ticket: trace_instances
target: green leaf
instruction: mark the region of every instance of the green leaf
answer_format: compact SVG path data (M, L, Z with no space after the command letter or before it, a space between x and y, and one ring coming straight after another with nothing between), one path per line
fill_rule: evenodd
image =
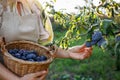
M56 0L53 1L56 2Z
M114 17L114 13L115 14L113 9L112 7L111 14L112 12L112 17Z
M118 42L117 42L114 49L116 56L116 64L117 70L120 70L120 41Z
M103 4L106 0L101 0Z
M120 54L120 41L118 42L117 42L114 49L115 53L116 54L118 54L116 55Z
M112 20L107 19L103 19L105 20L102 20L100 24L100 28L103 34L109 34L106 32L111 31L111 29L111 27L110 29L112 22Z

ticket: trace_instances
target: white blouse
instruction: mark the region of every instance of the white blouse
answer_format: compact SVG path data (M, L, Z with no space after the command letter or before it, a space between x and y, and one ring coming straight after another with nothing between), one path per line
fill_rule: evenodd
M2 25L0 27L0 36L4 36L6 40L6 42L9 42L15 40L28 40L36 42L40 41L44 41L43 42L50 38L50 43L53 39L53 34L52 27L50 21L48 17L47 18L48 21L45 22L49 22L47 24L49 23L50 24L46 26L49 26L49 29L45 29L43 23L41 19L42 19L41 11L37 4L33 1L35 0L29 0L34 2L24 2L28 0L20 0L22 1L24 1L20 3L20 12L21 12L20 14L17 7L18 5L16 1L15 4L13 4L7 5L6 10L7 11L3 11L3 8L1 4L0 7L0 14L2 14L2 17L0 17L0 21ZM12 9L11 7L12 5Z

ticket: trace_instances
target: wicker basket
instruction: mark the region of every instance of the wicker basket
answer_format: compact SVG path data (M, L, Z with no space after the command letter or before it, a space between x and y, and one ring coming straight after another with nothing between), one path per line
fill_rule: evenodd
M24 76L25 74L37 72L39 71L48 69L48 68L50 64L53 60L53 57L51 56L51 52L45 47L33 42L27 41L15 41L11 42L6 44L7 45L3 45L0 43L1 47L2 45L1 49L1 50L3 54L4 63L6 66L6 67L19 76ZM36 62L25 61L21 59L18 59L14 57L10 54L8 52L9 49L13 49L15 48L20 49L33 50L37 51L38 55L44 55L48 58L47 59L46 61Z

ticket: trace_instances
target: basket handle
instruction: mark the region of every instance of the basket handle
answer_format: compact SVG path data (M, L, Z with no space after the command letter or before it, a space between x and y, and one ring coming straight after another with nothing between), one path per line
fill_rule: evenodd
M4 37L0 37L0 49L3 54L8 51L6 50L5 46L6 42L5 43L5 38Z
M54 59L55 57L55 53L57 52L58 48L55 44L50 44L52 45L47 46L50 52L51 52L51 55Z

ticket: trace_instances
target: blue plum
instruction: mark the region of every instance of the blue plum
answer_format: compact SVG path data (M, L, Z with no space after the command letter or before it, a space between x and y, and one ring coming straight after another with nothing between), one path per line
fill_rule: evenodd
M91 45L95 45L97 42L98 41L91 41Z
M43 55L39 56L41 57L41 60L44 60L42 61L47 60L47 57Z
M107 45L107 41L103 38L97 42L97 44L100 48L102 45Z
M17 52L20 53L22 56L23 54L23 53L27 52L23 49L21 49Z
M19 59L25 60L28 61L34 61L32 62L36 61L40 62L38 61L43 61L47 60L47 57L43 55L39 56L38 56L36 51L32 50L28 50L22 49L18 50L20 49L12 49L8 50L9 53L15 57Z
M28 54L26 56L27 59L33 59L37 57L37 55L32 53Z
M32 59L28 59L27 61L35 62L34 61L36 60Z
M86 41L85 45L87 46L85 47L91 47L92 45L91 46L91 41Z
M15 53L14 55L15 57L20 59L21 57L22 56L18 53Z
M120 41L120 36L116 36L115 39L116 42Z
M21 59L26 60L27 58L25 56L21 56Z
M41 56L37 56L36 61L43 61L47 60L47 57L42 55Z
M92 35L92 41L97 41L101 39L102 37L102 32L98 31L94 31L94 33Z

